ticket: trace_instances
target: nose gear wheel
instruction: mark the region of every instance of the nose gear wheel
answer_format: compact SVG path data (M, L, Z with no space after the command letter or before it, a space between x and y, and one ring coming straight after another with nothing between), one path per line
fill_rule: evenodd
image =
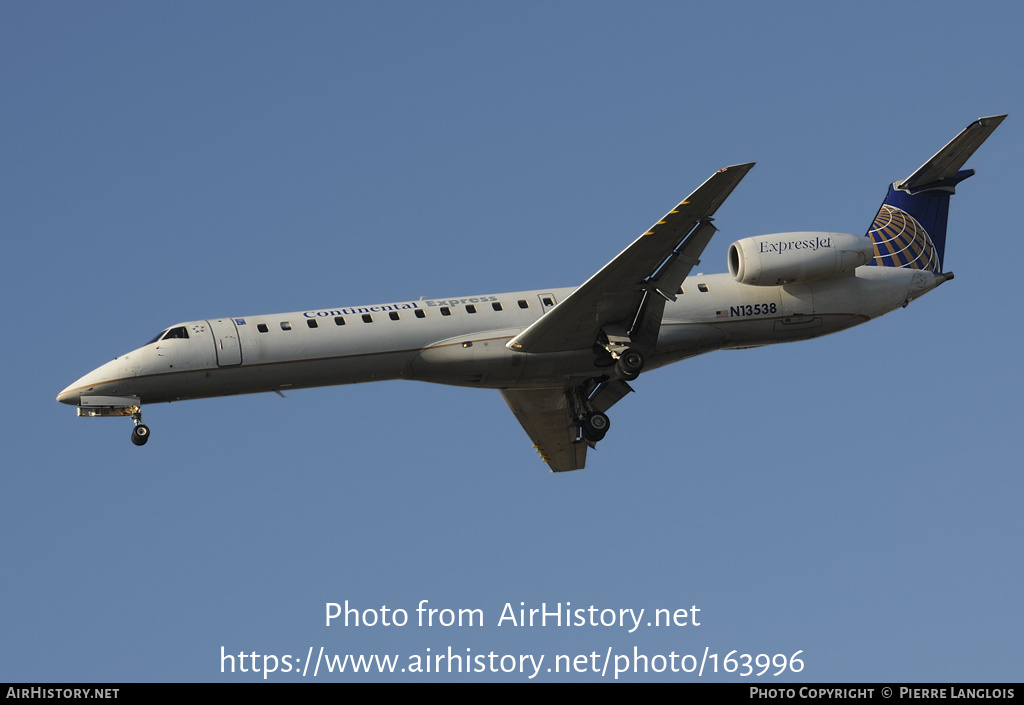
M136 407L137 411L130 416L135 424L134 428L131 435L131 442L137 446L145 445L150 436L150 429L142 421L140 408Z

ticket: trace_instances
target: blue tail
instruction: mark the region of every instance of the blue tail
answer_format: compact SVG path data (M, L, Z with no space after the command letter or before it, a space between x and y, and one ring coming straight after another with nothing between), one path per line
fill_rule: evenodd
M875 256L872 264L877 266L900 267L928 270L937 273L942 272L950 197L955 191L956 185L974 174L974 170L960 170L967 160L998 126L1007 115L980 118L971 124L941 150L904 181L892 184L884 201L867 234L873 240Z

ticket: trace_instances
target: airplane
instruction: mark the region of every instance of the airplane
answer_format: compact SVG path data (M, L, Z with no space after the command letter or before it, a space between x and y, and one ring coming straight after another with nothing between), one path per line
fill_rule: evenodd
M748 237L733 242L728 251L728 274L689 275L715 232L713 215L755 164L737 164L718 171L579 287L313 309L297 312L188 321L168 327L143 346L118 357L73 382L56 397L85 417L129 416L134 422L131 442L143 446L151 435L140 414L143 404L294 389L394 379L405 379L498 390L552 472L583 469L587 454L610 430L608 410L634 389L629 385L643 372L703 353L811 339L855 326L903 306L954 277L943 269L949 199L958 184L975 173L961 167L1007 116L999 115L976 120L906 179L892 183L867 233L791 232Z

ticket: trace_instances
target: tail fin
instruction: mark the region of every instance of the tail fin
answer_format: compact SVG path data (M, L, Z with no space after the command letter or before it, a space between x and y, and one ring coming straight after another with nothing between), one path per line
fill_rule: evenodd
M1006 115L980 118L972 123L936 154L904 181L892 184L884 201L867 234L873 240L875 255L872 265L921 269L941 274L945 246L949 201L958 183L973 175L975 170L961 170L966 161L1002 122Z

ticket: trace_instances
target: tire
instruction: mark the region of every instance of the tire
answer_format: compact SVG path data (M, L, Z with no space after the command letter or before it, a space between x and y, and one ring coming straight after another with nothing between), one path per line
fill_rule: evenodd
M626 349L619 357L616 363L616 367L621 376L628 381L632 381L638 377L644 366L645 361L643 355L635 349Z
M148 427L142 424L135 426L130 437L134 445L141 446L143 445L148 441L150 434Z
M606 415L600 412L592 412L586 416L582 425L583 434L585 439L595 443L603 439L607 432L610 426L610 420Z

